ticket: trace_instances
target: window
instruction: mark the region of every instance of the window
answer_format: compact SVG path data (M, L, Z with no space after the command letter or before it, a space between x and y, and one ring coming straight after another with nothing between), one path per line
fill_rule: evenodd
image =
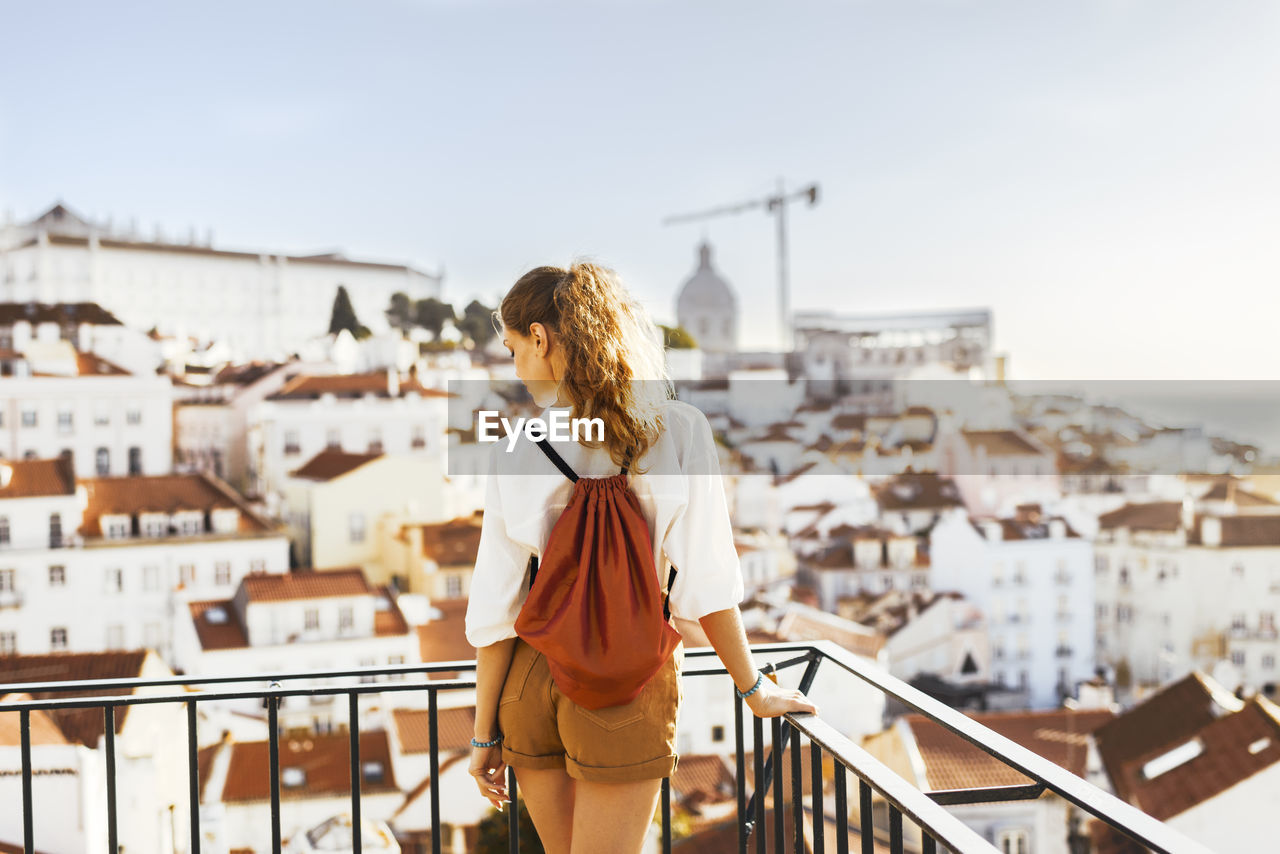
M192 564L183 564L179 566L179 583L184 586L194 584L196 577L195 566Z
M68 647L68 636L66 627L57 627L50 630L50 645L51 651L65 651Z
M0 545L8 545L10 542L10 525L8 515L0 515Z
M1026 563L1023 561L1018 561L1015 566L1013 581L1014 585L1026 585Z
M1025 669L1019 670L1019 689L1024 691L1029 689L1029 671Z
M997 847L1001 854L1029 854L1029 833L1021 829L1010 829L1001 831L997 834L996 841Z
M58 587L65 586L65 566L61 565L51 565L49 568L49 587Z
M11 593L16 592L16 570L12 569L0 569L0 593Z
M354 627L354 612L352 606L342 606L339 611L339 628L340 632L350 632Z
M426 447L426 437L425 428L421 425L414 425L412 429L411 444L411 448L416 449L421 449Z
M142 451L141 447L135 446L131 446L128 451L128 473L132 476L138 476L143 473L142 458Z
M106 650L118 650L124 648L124 627L119 624L112 624L107 627L106 638Z
M73 431L73 413L68 410L63 410L58 412L58 431L61 433L68 433Z
M11 631L0 632L0 656L8 656L17 654L16 632Z
M142 420L142 413L140 409L132 408L126 412L126 421L128 425L136 426L141 424Z
M143 571L142 586L144 591L151 592L159 590L160 586L160 578L159 567L154 565L143 566Z
M1108 605L1105 603L1099 603L1096 607L1096 612L1098 620L1104 620L1108 614Z
M361 659L359 665L360 668L374 668L377 664L375 659ZM360 682L365 683L370 683L376 681L376 675L372 674L364 674L360 676Z
M295 429L289 429L284 432L284 455L296 455L301 452L299 431Z
M380 428L372 428L369 433L368 448L368 453L374 454L383 452L383 442Z
M110 568L106 570L105 588L107 593L118 593L123 592L123 571L119 568Z
M253 574L266 573L266 561L262 559L255 559L250 561L250 572Z
M307 631L315 631L319 629L319 613L317 608L307 608L304 613L304 629Z
M222 586L226 586L231 584L231 570L230 563L226 561L220 561L215 564L215 584Z
M719 724L712 727L711 736L713 742L723 742L725 738L725 728Z
M1271 670L1275 669L1276 658L1274 654L1268 653L1261 656L1261 667L1265 670Z
M22 411L21 420L22 427L36 428L38 422L36 409L27 409Z
M1003 585L1004 581L1004 566L1002 562L997 561L992 566L992 585L995 587L999 587Z
M364 513L357 513L349 514L349 541L353 543L365 542L366 533L366 525Z
M1234 612L1231 618L1231 630L1234 632L1243 632L1246 627L1246 618L1244 612Z
M50 547L55 548L62 546L62 523L60 513L54 513L50 515L49 527Z
M460 575L452 574L446 577L446 598L459 598L463 595L462 588L462 580Z
M329 428L326 433L326 449L341 450L341 431L337 428Z
M1265 636L1274 637L1276 633L1275 620L1275 612L1267 611L1259 613L1259 633Z
M105 404L100 404L96 409L94 419L95 426L109 426L110 422L110 416Z
M144 537L157 538L166 536L169 531L169 519L166 513L148 513L140 515L140 524L141 532Z
M1244 668L1246 661L1245 651L1236 649L1238 650L1231 650L1230 659L1233 665L1239 668Z
M108 476L110 473L110 452L108 448L104 447L98 447L95 453L95 471L98 476Z

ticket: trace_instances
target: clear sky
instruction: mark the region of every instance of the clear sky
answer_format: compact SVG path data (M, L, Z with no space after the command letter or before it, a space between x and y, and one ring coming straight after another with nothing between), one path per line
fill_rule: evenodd
M859 312L982 306L994 309L996 346L1021 378L1280 378L1280 3L1149 0L885 2L488 2L484 0L223 3L13 3L0 18L0 208L30 217L59 198L88 215L163 224L169 236L212 227L219 246L297 252L342 250L354 257L403 261L446 272L446 300L495 299L524 269L585 254L616 267L660 321L674 320L674 292L694 267L697 241L706 233L716 246L716 264L740 294L745 346L771 347L777 333L773 220L758 211L697 225L662 227L663 216L749 199L787 182L822 184L820 205L792 208L792 307Z

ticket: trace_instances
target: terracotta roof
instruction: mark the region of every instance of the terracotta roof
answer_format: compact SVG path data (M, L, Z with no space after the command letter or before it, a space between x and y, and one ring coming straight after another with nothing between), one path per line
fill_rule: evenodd
M1165 687L1138 705L1122 714L1098 730L1095 736L1100 756L1117 796L1125 800L1131 800L1140 786L1141 757L1168 746L1173 746L1187 741L1218 718L1239 710L1241 702L1210 678L1196 671Z
M381 603L375 608L374 633L377 637L391 636L401 636L409 633L410 627L390 589L384 586L378 589L376 593Z
M93 353L77 351L76 355L77 363L77 372L79 376L130 376L130 372L119 366Z
M1271 547L1280 546L1280 515L1264 514L1266 515L1244 515L1219 517L1221 530L1221 547ZM1202 537L1203 530L1199 523L1196 529Z
M19 321L27 321L35 324L51 322L61 325L86 323L99 326L112 325L118 326L123 325L120 320L96 303L90 302L65 303L7 302L0 302L0 326L10 326Z
M0 747L17 747L21 745L20 716L16 713L3 713L4 704L29 702L34 698L22 692L0 696ZM65 745L69 743L48 712L37 708L30 713L30 741L31 745Z
M368 582L363 569L359 568L329 570L297 570L284 574L272 574L264 573L245 576L242 582L242 587L249 602L290 601L323 598L373 595L376 591Z
M214 600L210 601L191 602L188 606L197 636L203 650L209 651L244 648L248 646L247 633L231 600ZM217 619L210 619L211 613L217 615Z
M1072 528L1066 520L1059 517L1037 521L1005 517L995 520L1000 524L1002 540L1008 541L1025 540L1048 539L1050 535L1050 521L1060 521L1063 525L1063 537L1068 538L1080 538L1080 534Z
M481 531L481 515L475 514L468 517L457 518L444 523L422 525L423 555L441 566L474 565L477 554Z
M350 793L349 735L342 733L283 739L279 745L279 764L281 776L281 800L329 797L348 797ZM231 755L221 801L226 802L269 801L269 744L263 741L230 745ZM398 791L391 762L388 737L386 731L370 731L360 733L360 758L363 766L361 788L364 796ZM305 771L305 780L300 786L287 785L286 768ZM368 763L380 763L382 770L381 779L371 780L367 768Z
M835 415L831 420L830 427L841 430L865 430L867 418L866 414L856 413L842 413Z
M349 453L335 449L325 449L297 469L289 473L292 477L317 481L330 481L346 474L382 456L382 453Z
M1181 527L1181 502L1149 502L1136 504L1127 504L1113 511L1101 515L1098 520L1100 528L1105 530L1123 528L1134 530L1161 531L1171 532L1176 531Z
M431 605L444 613L442 618L432 620L417 627L420 652L423 664L428 664L446 661L467 661L476 659L476 650L466 638L465 629L466 598L433 601ZM430 678L438 680L459 678L459 671L430 674Z
M26 692L35 700L131 695L132 689L44 692L30 689L40 683L51 682L139 678L148 655L146 650L122 652L86 653L57 653L0 657L0 684L23 684ZM104 732L104 717L100 708L84 709L62 709L50 711L49 716L68 741L95 748ZM117 734L122 731L130 707L122 707L117 710L116 723Z
M347 398L358 398L370 393L379 397L389 397L387 371L376 371L367 373L318 376L301 375L291 380L266 400L275 401L315 400L326 394ZM450 394L442 390L425 388L413 377L398 379L399 397L413 391L424 397L448 398Z
M239 365L227 365L222 367L213 378L214 384L226 384L246 386L251 384L273 372L282 366L278 363L254 361Z
M960 433L973 450L983 449L988 456L1011 456L1040 455L1045 452L1033 444L1024 436L1015 430L979 430L973 431L965 430Z
M988 713L970 715L979 723L1079 776L1084 776L1089 736L1114 717L1108 710L1061 710ZM937 723L918 714L910 714L902 719L910 729L925 767L927 785L931 791L1026 784L1032 780Z
M1190 739L1181 739L1166 743L1134 758L1126 770L1129 778L1128 799L1136 806L1157 819L1165 820L1210 799L1249 777L1280 761L1280 708L1260 696L1251 700L1239 711L1208 723ZM1197 746L1199 754L1169 770L1148 779L1142 772L1143 765L1191 742Z
M673 797L682 802L693 799L696 803L713 803L732 800L736 797L735 770L731 770L727 758L714 754L681 754L671 784ZM726 730L726 740L731 735Z
M438 750L442 752L457 750L470 750L470 740L475 734L475 706L437 709ZM409 709L393 709L393 720L401 750L405 754L423 754L430 752L430 741L429 710Z
M88 501L79 533L87 537L102 536L100 516L121 514L130 516L150 512L171 514L183 511L200 511L206 513L216 509L236 509L240 511L238 534L271 531L271 526L257 515L252 509L229 485L206 473L170 475L109 477L81 479L78 483L86 489Z
M1247 490L1237 484L1236 479L1232 478L1217 481L1199 500L1204 501L1232 501L1238 506L1248 507L1265 506L1269 507L1277 506L1277 502L1265 496Z
M884 646L884 637L878 632L840 617L822 612L813 613L801 607L791 606L778 622L776 632L779 638L789 641L831 640L841 647L862 656L874 659Z
M926 508L962 507L963 503L953 479L940 477L935 473L899 474L874 489L874 496L882 510L904 510Z
M74 495L76 490L74 474L70 459L63 458L30 460L0 460L0 467L7 467L11 472L9 483L0 487L0 499Z

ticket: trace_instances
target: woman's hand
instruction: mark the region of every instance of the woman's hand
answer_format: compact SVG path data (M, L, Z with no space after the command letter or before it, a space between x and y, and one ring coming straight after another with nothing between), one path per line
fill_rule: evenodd
M806 712L818 715L818 708L799 689L783 689L766 675L761 681L760 687L744 700L756 717L767 718L776 717L788 712Z
M501 757L501 744L483 748L473 746L469 771L475 778L482 795L501 811L504 803L510 802L506 782L506 764Z

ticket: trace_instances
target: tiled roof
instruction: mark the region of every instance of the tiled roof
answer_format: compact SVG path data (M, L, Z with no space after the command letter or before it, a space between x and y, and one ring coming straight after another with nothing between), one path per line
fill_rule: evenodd
M297 469L290 473L291 477L319 481L329 481L346 474L380 457L382 453L349 453L335 449L325 449Z
M281 774L281 800L350 796L350 772L349 735L342 733L283 739L279 745L279 766ZM268 741L233 744L222 799L225 803L265 801L270 799ZM361 732L359 740L361 762L365 769L371 763L379 763L382 768L381 780L370 780L368 771L362 769L361 789L364 796L397 791L390 755L388 736L385 731ZM285 785L286 768L305 771L305 783L297 786Z
M676 770L671 782L672 796L683 802L691 799L698 803L712 803L731 800L736 796L735 773L730 767L726 758L715 754L682 754L679 758Z
M1163 748L1185 742L1217 719L1240 709L1243 703L1207 676L1194 672L1163 689L1099 729L1095 735L1099 753L1116 794L1124 800L1131 800L1141 785L1140 772L1142 763L1139 759Z
M432 601L432 605L443 613L443 618L432 620L417 627L420 652L423 663L428 664L446 661L468 661L476 658L476 650L467 640L465 632L465 614L467 606L467 598ZM451 679L459 677L459 672L446 672L429 674L432 679Z
M1280 707L1259 696L1249 701L1241 710L1206 724L1194 737L1200 748L1199 754L1169 770L1148 779L1141 772L1143 765L1192 740L1184 739L1167 743L1134 758L1127 769L1131 785L1128 791L1130 802L1155 818L1165 820L1210 799L1249 777L1280 761Z
M375 590L368 582L363 570L359 568L330 570L299 570L284 574L272 574L264 573L245 576L241 583L249 602L288 601L323 598L374 595Z
M69 743L62 732L46 711L39 709L31 711L29 718L30 726L30 745L65 745ZM20 715L0 713L0 747L17 747L21 745ZM34 699L28 694L13 693L0 697L0 710L4 709L4 704L28 702Z
M93 353L77 352L76 356L77 362L77 375L82 376L128 376L131 372Z
M1220 517L1221 547L1271 547L1280 546L1280 515L1264 514L1266 515L1241 515ZM1197 525L1197 529L1203 537L1203 528Z
M189 609L197 636L203 650L210 651L244 648L248 646L247 634L242 624L231 600L215 600L189 603ZM221 615L215 620L210 618L210 612Z
M121 514L130 516L150 512L171 514L184 511L200 511L206 513L216 509L236 509L240 511L238 534L271 531L271 526L257 515L247 503L228 485L206 473L170 475L105 477L82 479L78 482L86 489L88 501L79 533L87 537L102 536L100 516Z
M266 376L282 366L278 363L255 361L239 365L227 365L221 368L213 378L214 384L223 384L247 386Z
M388 636L400 636L408 634L410 630L408 623L389 588L383 586L376 591L381 603L375 608L374 631L375 636L381 637Z
M1025 436L1014 430L966 430L960 433L973 450L983 449L988 456L1013 456L1040 455L1044 452L1029 441Z
M65 458L22 460L0 460L0 467L7 467L12 472L8 484L0 487L0 499L73 495L75 491L75 479L70 459Z
M326 394L347 398L358 398L370 393L379 397L389 397L387 371L376 371L367 373L314 376L302 375L291 380L266 399L275 401L315 400ZM438 389L426 389L414 377L400 378L398 383L399 397L414 391L424 397L450 397L449 393Z
M35 684L51 682L139 678L148 654L146 650L122 652L86 653L57 653L0 657L0 684L24 684L29 695L35 700L131 695L133 689L43 692L31 689ZM100 708L85 709L62 709L50 711L49 716L68 741L95 748L104 732L104 717ZM119 707L116 716L116 732L122 731L130 707Z
M909 509L957 507L964 506L953 479L940 477L935 473L899 474L875 489L874 494L877 502L883 510L905 510Z
M1249 491L1238 485L1235 479L1224 479L1216 482L1199 500L1204 501L1230 501L1241 507L1272 507L1277 506L1277 502L1265 496Z
M1127 504L1115 510L1101 515L1098 520L1101 530L1127 528L1133 530L1162 531L1169 532L1177 531L1181 525L1181 502L1148 502L1136 504Z
M477 556L481 530L481 515L475 514L468 517L457 518L444 523L421 525L423 548L423 555L441 566L473 565Z
M971 716L979 723L1079 776L1084 776L1088 749L1088 736L1113 718L1113 713L1105 710L1062 710L986 713ZM936 722L917 714L911 714L902 719L910 729L925 768L927 786L931 791L1028 784L1030 779Z
M841 413L836 415L831 419L830 426L835 429L842 430L865 430L867 418L866 414L856 413Z
M441 752L470 749L470 741L475 731L475 706L453 708L437 710L438 737L438 747ZM418 754L429 753L430 743L429 710L409 709L394 709L393 720L401 750L405 754Z
M0 326L10 326L19 321L27 321L35 324L51 322L61 325L86 323L99 326L112 325L118 326L122 325L120 320L96 303L90 302L66 303L0 302Z

